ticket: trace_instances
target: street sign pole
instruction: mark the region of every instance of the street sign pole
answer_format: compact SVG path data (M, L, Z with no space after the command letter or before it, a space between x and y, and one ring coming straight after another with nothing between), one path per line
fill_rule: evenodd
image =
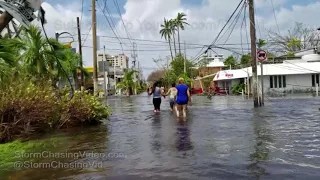
M262 50L259 50L257 53L257 58L260 63L261 73L261 100L259 102L261 107L262 106L264 105L264 90L263 75L263 63L266 59L267 61L268 56L266 51Z

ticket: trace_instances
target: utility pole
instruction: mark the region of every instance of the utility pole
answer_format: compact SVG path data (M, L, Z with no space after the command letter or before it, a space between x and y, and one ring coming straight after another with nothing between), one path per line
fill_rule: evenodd
M82 48L81 34L81 30L79 17L77 17L77 21L78 37L79 52L80 56L80 63L81 71L80 69L81 77L81 85L80 90L82 91L84 87L84 75L82 70L83 66Z
M249 5L249 9L250 27L251 47L252 65L252 90L254 103L254 107L258 107L259 106L258 99L257 80L257 67L256 48L256 38L255 21L254 8L254 4L253 0L248 0Z
M263 61L260 62L261 74L261 79L260 77L261 81L260 79L261 83L261 97L260 106L264 106L264 89L263 74Z
M96 28L96 0L92 0L92 27L93 45L93 66L94 70L93 75L94 95L97 95L98 91L98 80L97 63L97 45Z
M117 84L116 71L116 65L115 67L116 62L116 58L118 57L114 56L113 58L113 62L114 74L114 78L115 86L114 84L115 91L115 95L117 91L116 92L117 88L116 89Z
M136 51L136 44L137 43L133 42L133 48L132 55L133 61L133 65L132 69L135 71L136 69L136 63L137 59L136 61L137 56ZM136 72L134 72L133 77L134 75L134 81L136 84ZM134 93L135 94L137 94L137 91L136 86L135 84Z
M184 72L186 75L186 43L184 40Z
M105 52L105 46L102 48L104 48L103 57L102 64L103 62L103 70L104 84L104 97L106 101L108 95L108 91L106 83L106 77L105 66L105 62L107 62Z

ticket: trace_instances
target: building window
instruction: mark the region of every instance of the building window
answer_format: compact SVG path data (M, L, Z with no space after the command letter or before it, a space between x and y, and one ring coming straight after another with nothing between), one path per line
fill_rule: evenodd
M313 74L312 77L312 87L315 87L316 85L317 83L319 87L319 74Z
M283 76L278 76L279 88L282 88L282 80L281 77Z
M269 77L270 79L270 88L286 88L286 76L271 76Z
M273 88L273 76L270 76L270 88Z

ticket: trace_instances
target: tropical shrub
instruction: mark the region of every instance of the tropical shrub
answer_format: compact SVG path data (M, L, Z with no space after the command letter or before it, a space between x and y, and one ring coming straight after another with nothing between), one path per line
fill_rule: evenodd
M232 90L232 94L240 94L242 91L243 90L245 89L245 85L242 83L238 84L233 85Z
M19 137L27 137L33 134L40 134L57 129L62 128L78 127L84 125L95 125L100 123L100 120L105 119L109 116L111 112L108 106L103 105L97 98L85 92L76 92L71 100L70 99L69 93L64 92L60 93L61 98L58 98L56 90L51 85L51 81L42 81L35 84L30 81L19 80L9 85L7 89L1 89L0 94L0 116L1 120L0 125L0 142L4 142L12 140Z

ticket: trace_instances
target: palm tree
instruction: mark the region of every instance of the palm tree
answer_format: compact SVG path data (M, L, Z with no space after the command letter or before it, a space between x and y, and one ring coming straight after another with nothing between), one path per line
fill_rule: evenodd
M17 55L18 55L20 50L22 46L18 39L14 39L6 38L5 39L1 39L0 44L0 82L2 82L1 85L5 85L5 82L10 82L15 76L15 72L18 72L17 67L19 64L18 65L18 60L19 60Z
M173 57L171 45L171 33L172 35L171 26L171 22L166 20L165 18L164 20L164 24L161 25L162 30L161 28L160 33L162 38L163 37L168 41L170 49L170 51L172 59L173 61Z
M171 33L173 37L174 48L175 52L175 58L177 55L177 51L176 44L175 33L176 29L177 31L175 21L174 19L170 19L169 22Z
M266 45L267 43L266 44L265 40L261 39L259 39L257 45L258 48L260 49Z
M129 96L132 94L132 90L135 86L135 84L133 80L133 76L135 72L138 72L134 70L130 70L128 71L124 74L124 78L118 83L116 88L119 89L123 90L123 88L126 92L128 97Z
M29 29L24 28L20 40L23 45L22 55L21 57L22 61L22 65L27 73L35 78L47 78L52 81L52 85L55 87L57 82L62 79L66 79L73 74L69 72L71 72L73 67L68 63L70 56L67 55L69 50L71 54L71 50L65 47L54 39L50 39L47 41L41 34L40 29L34 26L30 26Z
M190 25L185 21L187 20L186 15L187 14L182 13L178 13L178 14L175 20L175 25L177 29L178 33L178 37L179 49L179 54L181 54L180 39L180 29L183 30L185 29L185 25Z

